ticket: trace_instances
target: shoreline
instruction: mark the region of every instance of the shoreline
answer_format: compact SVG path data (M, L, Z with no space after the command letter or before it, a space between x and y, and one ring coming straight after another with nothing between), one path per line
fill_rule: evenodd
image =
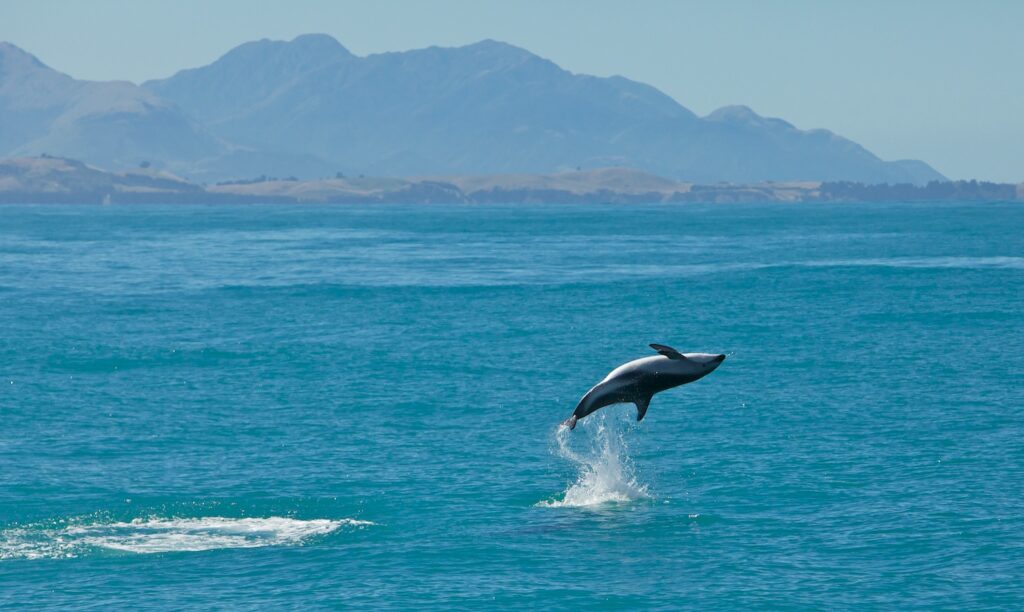
M770 203L971 202L1003 202L1024 201L1024 183L1018 184L971 181L932 182L925 185L897 184L868 185L846 181L796 181L743 184L719 183L711 185L678 181L624 168L606 168L547 174L516 174L395 178L389 177L340 177L303 180L262 176L253 179L223 182L213 185L195 183L164 171L144 168L112 173L72 159L49 157L0 159L0 204L389 204L571 204Z

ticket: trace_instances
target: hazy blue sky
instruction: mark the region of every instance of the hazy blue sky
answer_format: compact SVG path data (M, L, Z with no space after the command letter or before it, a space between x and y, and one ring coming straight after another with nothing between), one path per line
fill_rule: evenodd
M1024 182L1024 1L860 1L856 2L752 1L538 1L496 2L477 0L395 1L121 0L0 0L0 38L27 49L51 66L78 78L144 80L210 62L238 43L260 38L289 39L301 33L325 31L358 55L436 45L454 46L490 37L522 46L572 71L601 75L618 74L654 85L700 115L726 104L747 104L763 115L783 117L802 128L825 127L860 142L884 159L920 158L951 177Z

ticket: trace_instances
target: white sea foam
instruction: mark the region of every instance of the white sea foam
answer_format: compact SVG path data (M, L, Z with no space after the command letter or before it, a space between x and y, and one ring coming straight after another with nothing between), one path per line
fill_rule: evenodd
M589 507L612 503L622 503L650 497L646 486L637 481L636 472L621 430L613 430L613 425L606 422L604 413L589 417L590 423L581 423L573 433L567 427L559 427L555 437L557 445L556 454L576 464L578 471L577 480L569 485L561 498L539 502L537 506L550 507ZM587 452L579 453L570 448L570 438L582 438L591 446Z
M123 522L69 522L58 527L37 525L15 527L0 531L0 559L27 559L76 557L98 549L136 553L190 552L229 548L246 548L299 545L311 538L328 534L346 526L359 528L369 526L373 522L350 519L331 520L327 519L303 520L283 517L249 518L208 517L194 518L158 518L154 517Z

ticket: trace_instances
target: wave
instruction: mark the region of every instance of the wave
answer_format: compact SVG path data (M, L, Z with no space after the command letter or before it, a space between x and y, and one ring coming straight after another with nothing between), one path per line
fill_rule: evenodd
M573 265L570 270L560 263L531 262L528 266L512 259L476 263L468 267L461 259L452 257L449 261L432 261L420 266L409 266L402 272L381 276L378 263L346 263L344 269L331 278L316 282L292 282L288 279L263 280L216 286L214 290L246 295L268 292L285 292L298 295L348 295L354 290L385 287L463 287L561 286L603 284L627 281L715 276L797 268L857 268L1001 270L1024 270L1024 257L1007 256L974 257L954 256L786 260L770 261L716 261L688 263L654 264L623 263Z
M819 260L792 263L791 265L809 267L872 267L954 269L1024 269L1024 257L1002 256L978 257L943 256L933 257L904 257L853 259Z
M300 545L312 538L328 534L346 526L361 528L375 523L348 518L336 520L322 519L302 520L284 517L246 518L206 517L194 518L138 518L128 522L68 522L60 527L39 524L11 528L0 531L0 559L72 558L100 550L145 554L175 552L192 552L231 548L247 548Z
M630 265L606 266L604 270L619 274L645 277L668 276L699 276L737 272L748 272L784 268L868 268L875 267L909 269L969 269L973 270L996 269L1024 269L1024 257L1006 256L973 257L959 256L931 256L929 257L905 257L797 260L770 262L717 262L659 265Z
M557 447L555 451L559 456L576 464L578 471L577 480L570 484L560 499L545 500L536 505L543 507L590 507L613 503L624 503L651 497L646 486L638 481L634 464L628 454L628 448L622 430L613 431L606 421L604 412L587 418L587 422L581 422L574 433L566 427L559 426L555 436ZM577 453L568 445L571 437L584 439L591 445L587 452ZM587 435L591 429L595 432L591 436Z

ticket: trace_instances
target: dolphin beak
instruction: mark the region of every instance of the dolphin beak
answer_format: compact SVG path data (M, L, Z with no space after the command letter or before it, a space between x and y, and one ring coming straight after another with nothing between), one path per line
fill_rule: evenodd
M713 362L716 364L720 364L725 360L726 356L725 354L721 354L714 358Z

